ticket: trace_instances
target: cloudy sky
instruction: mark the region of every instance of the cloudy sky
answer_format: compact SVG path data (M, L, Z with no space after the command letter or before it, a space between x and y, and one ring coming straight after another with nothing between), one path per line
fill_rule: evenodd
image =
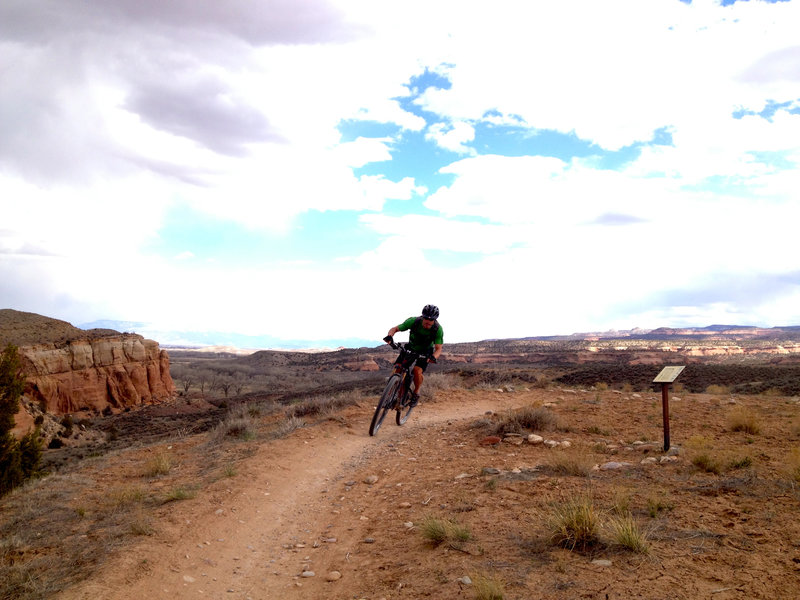
M800 0L563 0L521 1L245 0L3 0L0 4L0 307L40 313L77 324L103 319L143 321L163 329L267 334L287 339L381 338L388 328L432 302L440 306L446 342L619 329L730 323L768 326L800 324L800 169Z

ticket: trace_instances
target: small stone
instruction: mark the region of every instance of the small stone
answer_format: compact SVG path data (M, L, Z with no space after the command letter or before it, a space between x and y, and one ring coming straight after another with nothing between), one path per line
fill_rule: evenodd
M659 460L659 464L664 464L678 461L678 457L676 456L662 456Z
M568 448L572 446L572 444L570 441L566 440L560 443L561 447L566 448Z
M352 481L345 482L345 486L351 487L355 485L358 482L350 480Z
M612 562L610 560L602 559L596 559L591 561L591 564L598 566L604 567L608 567L612 566Z
M339 571L330 571L326 576L326 580L330 582L336 581L340 579L341 579L342 575Z
M521 437L517 436L508 436L504 438L503 442L508 443L514 445L521 445L524 441L525 440Z
M470 577L468 576L464 576L460 578L459 577L458 582L464 585L471 585L472 581Z
M655 464L658 460L654 457L647 457L642 460L640 464L644 465Z
M559 442L554 440L546 440L543 442L546 447L550 448L554 448L558 446L559 446Z
M183 578L184 581L188 583L193 583L196 581L195 578L192 577L188 575L184 575Z
M517 474L521 474L521 469L517 468L515 468L511 470L511 473Z
M377 475L370 475L364 479L364 483L367 484L371 485L377 483L379 479Z
M457 479L462 479L467 478L471 476L469 473L461 473L454 478Z
M490 467L483 467L482 472L482 474L487 475L496 475L500 474L500 470L496 468Z
M488 436L481 440L480 445L485 446L494 445L498 444L502 441L500 437L496 436Z
M337 538L333 537L329 538L326 538L322 540L323 542L328 543L335 543L337 542Z
M542 436L535 434L530 434L527 438L528 442L532 444L537 445L543 443L544 439Z
M301 573L301 577L308 578L316 576L314 571L306 570L308 571L304 571Z
M405 522L404 525L407 529L410 529L414 527L414 523L412 522Z
M403 509L411 508L411 503L409 502L403 502L399 504L399 508L405 508Z
M220 509L222 508L218 509L215 512L216 515L222 515L224 513L224 509Z
M372 544L376 542L375 538L369 537L368 537L363 540L365 544Z
M667 456L677 456L681 454L682 452L681 448L677 446L671 446L667 452Z

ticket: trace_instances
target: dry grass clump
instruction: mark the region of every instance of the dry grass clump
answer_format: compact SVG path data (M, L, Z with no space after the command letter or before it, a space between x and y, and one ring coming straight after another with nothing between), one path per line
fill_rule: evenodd
M663 495L659 495L657 496L649 496L646 501L646 507L648 514L651 518L655 518L663 511L668 511L674 509L674 503L668 499Z
M420 531L425 540L435 545L438 545L446 542L452 546L457 547L471 539L472 535L468 527L459 524L452 520L435 517L431 515L427 515L420 525Z
M556 450L550 453L545 463L546 468L556 475L586 477L590 475L595 464L593 457L582 448L571 448L560 451Z
M549 409L541 406L530 405L509 411L499 417L493 424L493 434L502 436L508 433L518 433L542 431L555 429L559 427L559 421L558 416Z
M498 578L482 574L476 574L471 578L476 596L476 600L504 600L504 588L503 584Z
M730 394L730 387L728 386L716 384L712 384L707 387L705 391L707 394L720 395Z
M649 552L649 546L646 539L646 534L641 530L631 514L625 514L611 517L606 525L609 535L611 545L619 547L636 553L645 554Z
M293 415L288 417L282 421L274 428L270 431L269 436L272 439L279 439L287 436L296 430L302 427L307 423L301 418Z
M462 379L456 375L448 373L426 373L422 395L428 394L426 393L442 390L461 389L464 387Z
M153 478L168 474L172 467L172 458L165 452L158 452L156 455L150 458L145 466L143 474L144 477Z
M550 539L552 543L573 550L586 550L600 543L599 533L600 523L600 517L591 498L587 496L569 498L566 502L556 505L546 521L551 532Z
M361 399L361 395L354 392L350 392L327 396L318 396L307 398L291 405L289 412L290 416L299 417L318 415L326 416L330 416L339 410L345 407L357 404Z
M178 501L195 498L197 493L196 490L186 488L182 486L179 486L168 491L162 500L164 504L175 501Z
M760 433L762 428L760 418L752 409L742 406L737 406L728 414L728 427L730 431L737 432L739 431L754 435Z
M232 437L240 440L249 441L255 439L257 434L257 423L255 417L250 413L249 409L246 405L242 405L228 412L224 419L211 433L211 442L220 443L226 439Z
M787 462L786 471L789 480L794 484L800 484L800 448L794 448L791 453Z

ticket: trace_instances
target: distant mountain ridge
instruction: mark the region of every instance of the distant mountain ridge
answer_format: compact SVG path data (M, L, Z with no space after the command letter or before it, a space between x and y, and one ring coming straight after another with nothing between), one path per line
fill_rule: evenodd
M654 329L635 328L630 330L610 330L603 332L591 332L577 333L561 336L541 336L521 338L527 340L554 341L581 341L625 339L662 340L691 338L698 339L761 339L797 339L800 334L800 326L780 326L767 328L747 325L728 325L716 324L703 327L691 327L681 328L661 327Z

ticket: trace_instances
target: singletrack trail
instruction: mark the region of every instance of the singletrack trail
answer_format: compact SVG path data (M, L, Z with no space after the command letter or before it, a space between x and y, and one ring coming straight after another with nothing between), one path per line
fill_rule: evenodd
M222 479L199 491L194 499L168 505L160 519L155 533L108 561L93 578L58 595L63 600L104 598L121 600L202 598L229 599L303 598L374 598L389 597L375 586L373 570L392 560L393 537L409 533L403 523L414 520L394 497L402 498L403 487L435 473L421 472L417 458L439 452L430 445L447 434L448 426L482 416L487 411L500 411L532 401L532 393L519 394L451 390L438 392L436 401L422 402L403 427L397 427L391 413L375 438L367 434L374 407L368 401L342 411L335 419L299 429L286 438L259 444L254 454L236 463L237 476ZM332 570L343 575L335 582L325 580ZM426 499L407 498L422 510ZM379 477L373 486L363 481L371 474ZM301 577L303 571L314 571L314 577ZM454 453L464 444L452 443Z

